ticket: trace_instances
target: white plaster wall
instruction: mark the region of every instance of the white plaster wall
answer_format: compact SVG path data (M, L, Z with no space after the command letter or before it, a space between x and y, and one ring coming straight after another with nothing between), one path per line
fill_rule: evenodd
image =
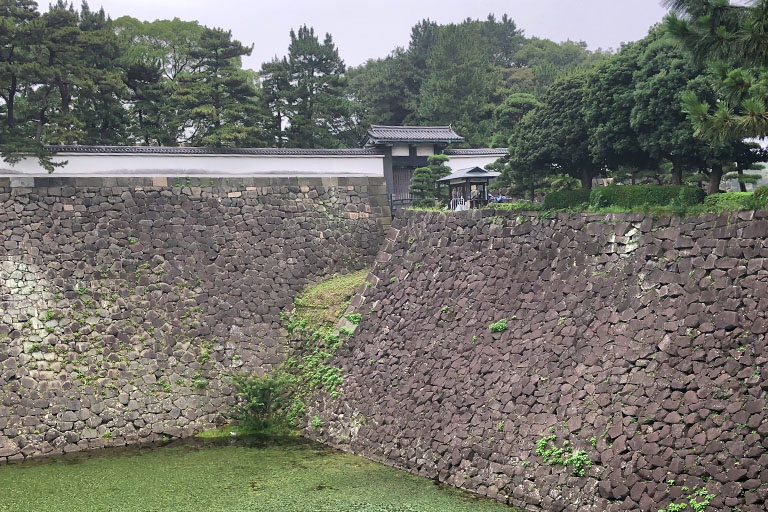
M409 145L404 143L394 143L392 149L392 156L409 156Z
M434 154L434 144L418 144L416 148L416 152L417 156L429 156Z
M228 176L313 177L336 176L383 177L383 155L335 155L331 156L257 155L184 155L162 154L101 154L59 153L53 160L58 162L67 161L67 165L55 169L53 176L124 176L146 177L157 176ZM52 176L33 158L27 158L13 166L0 161L0 177L19 176Z

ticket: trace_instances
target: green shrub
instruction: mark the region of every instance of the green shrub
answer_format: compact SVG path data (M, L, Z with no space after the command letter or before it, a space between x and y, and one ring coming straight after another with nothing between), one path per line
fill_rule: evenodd
M768 208L768 185L764 185L759 187L755 188L753 195L755 202L756 207L761 208Z
M705 198L704 205L706 210L719 213L726 211L748 210L758 208L757 201L752 193L742 192L731 192L711 195Z
M430 208L435 207L435 201L432 199L419 199L417 200L412 200L410 206L410 207L415 208Z
M538 211L542 209L542 205L534 202L523 200L507 203L490 203L484 207L488 209L501 210L524 211Z
M306 410L306 405L302 399L298 398L294 398L290 405L289 410L286 417L290 426L298 426L305 414Z
M605 187L596 188L591 191L589 202L592 207L605 208L605 207L638 208L650 206L670 206L674 205L689 206L700 204L705 196L704 191L696 187L643 185L625 186L610 185Z
M703 189L696 187L681 187L678 195L677 204L684 206L692 206L700 204L704 201L706 194Z
M263 428L280 415L287 400L286 388L288 381L283 375L266 375L262 377L248 374L233 375L233 383L238 401L235 410L236 417L248 425L257 428Z
M565 209L575 207L584 204L588 204L590 201L590 190L581 188L583 189L569 190L563 190L552 192L545 197L541 208L545 210L560 209Z

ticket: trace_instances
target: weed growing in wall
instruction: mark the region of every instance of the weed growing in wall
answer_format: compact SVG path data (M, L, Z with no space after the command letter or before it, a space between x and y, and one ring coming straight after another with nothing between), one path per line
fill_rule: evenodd
M507 330L507 320L505 319L501 319L489 325L490 332L499 333L503 332Z
M710 493L704 488L694 488L693 492L689 493L686 498L688 503L681 503L671 504L665 509L661 509L657 512L678 512L682 510L686 510L689 506L693 512L704 512L710 504L715 495Z
M573 474L577 476L585 476L587 469L593 465L591 460L584 450L573 450L568 441L564 441L560 447L557 446L557 438L555 434L543 437L537 441L536 454L542 456L545 462L554 465L561 465L572 468Z
M349 313L344 317L354 325L359 325L362 319L362 315L359 313Z

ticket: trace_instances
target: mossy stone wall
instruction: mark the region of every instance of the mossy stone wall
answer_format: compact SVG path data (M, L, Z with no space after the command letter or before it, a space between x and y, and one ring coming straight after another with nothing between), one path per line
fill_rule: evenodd
M234 399L226 376L241 370L264 372L283 361L287 343L279 314L290 308L294 296L308 283L327 275L366 267L373 261L390 219L383 179L363 178L294 179L60 178L0 178L0 463L30 457L193 434L223 419Z

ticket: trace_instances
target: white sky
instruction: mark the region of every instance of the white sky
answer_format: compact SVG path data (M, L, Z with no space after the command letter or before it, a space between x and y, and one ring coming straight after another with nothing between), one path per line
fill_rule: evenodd
M469 17L483 19L491 12L498 16L507 13L526 34L561 41L568 39L586 41L591 49L617 48L621 43L642 38L653 24L661 20L666 11L657 0L341 0L88 0L92 10L103 6L112 18L128 15L144 20L181 18L190 21L196 20L207 26L231 29L235 38L248 45L254 44L253 55L244 61L246 67L258 69L261 63L287 51L289 30L304 24L314 27L321 37L329 31L347 65L358 65L369 58L386 56L394 47L408 45L411 27L422 18L429 18L440 23L459 22ZM38 0L42 11L48 8L48 0Z

